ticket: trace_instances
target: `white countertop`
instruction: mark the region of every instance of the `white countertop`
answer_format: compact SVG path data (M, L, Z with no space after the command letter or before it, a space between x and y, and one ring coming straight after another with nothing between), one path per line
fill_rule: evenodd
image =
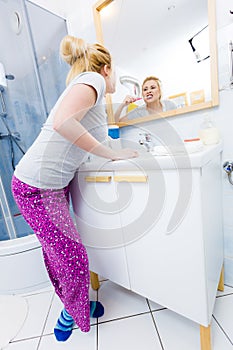
M91 156L91 160L85 163L80 166L79 171L120 171L129 171L152 170L164 169L191 168L201 168L222 151L223 147L223 143L219 143L214 145L204 145L202 150L194 153L187 154L168 155L154 156L150 153L145 151L139 152L139 157L125 160L113 161L107 160L101 157Z

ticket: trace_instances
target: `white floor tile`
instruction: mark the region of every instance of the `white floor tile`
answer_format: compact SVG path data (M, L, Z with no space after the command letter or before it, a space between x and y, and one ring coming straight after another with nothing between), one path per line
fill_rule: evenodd
M213 318L212 323L212 338L213 350L232 350L233 348L233 346L222 331L219 327Z
M49 309L53 296L54 292L45 292L47 293L42 293L30 296L25 297L27 301L29 309L27 317L23 326L17 336L14 340L25 339L42 335L43 328L48 314Z
M161 337L162 342L166 350L199 350L199 326L193 322L169 310L163 310L161 311L153 312L153 313L158 330Z
M98 298L100 302L102 302L105 308L105 315L99 318L99 322L128 316L149 311L149 308L145 298L138 295L110 281L106 281L101 284L98 293Z
M140 350L144 349L151 350L162 350L157 333L152 320L151 314L145 314L131 317L110 322L103 323L99 325L99 345L98 350L120 350L130 350L128 349L136 350Z
M35 338L37 339L32 339L21 341L14 342L9 344L9 346L5 349L8 350L37 350L38 348L39 338Z
M52 302L51 307L49 311L48 318L47 318L43 334L44 335L53 333L53 330L58 318L60 315L61 311L63 308L64 307L58 296L55 294ZM97 300L97 292L93 290L90 287L90 291L89 294L90 300ZM91 324L95 324L96 323L96 319L91 319ZM75 325L74 328L76 327Z
M50 282L49 285L47 287L40 289L30 292L20 294L21 296L25 296L25 297L34 295L43 293L48 292L53 292L54 290L54 288Z
M229 295L216 299L215 305L214 309L213 314L218 322L219 322L221 326L224 330L233 343L233 295ZM232 348L233 350L233 346L232 344Z
M98 275L98 278L100 282L102 281L106 281L109 280L104 277L100 275Z
M11 341L16 338L18 334L24 325L28 312L28 306L27 302L24 297L13 295L1 295L0 298L0 349L6 347L9 343Z
M164 307L150 300L149 301L149 302L151 310L152 311L163 309L166 309Z
M157 311L153 313L158 330L165 350L200 350L200 328L198 324L183 317L169 310L164 310L162 311ZM212 331L212 350L232 350L232 345L225 336L214 320L213 319L211 333Z
M53 333L53 330L59 316L62 309L63 309L63 305L59 298L55 293L53 298L51 306L49 310L48 316L46 320L45 326L43 331L43 335L49 334Z
M97 348L96 330L96 326L92 326L90 331L86 333L82 332L81 331L77 329L73 330L73 332L69 339L64 343L65 342L59 342L55 339L54 335L51 335L43 336L40 344L38 349L36 350L59 350L57 349L66 350L96 350Z
M217 291L217 296L222 296L230 294L233 294L233 287L227 286L225 284L224 289L224 291L223 292L219 291Z
M99 345L98 350L126 350L130 349L137 350L144 348L150 350L162 350L156 330L145 298L140 296L107 280L101 282L100 288L98 291L98 299L105 305L105 315L99 319ZM97 330L96 319L91 319L92 328L90 332L84 333L75 327L73 333L68 341L64 343L57 342L53 334L53 329L63 305L52 289L45 289L34 293L28 294L24 297L27 301L29 308L28 316L21 330L17 336L8 346L5 350L54 350L58 349L71 350L79 349L86 350L97 350ZM158 310L153 312L154 318L165 350L200 350L200 332L199 325L167 309L160 310L161 306L149 300L151 310ZM214 310L214 317L218 321L212 320L212 340L213 346L212 350L233 350L233 288L226 286L224 292L218 292ZM97 300L97 292L90 289L90 300ZM232 344L219 326L218 322L232 341ZM43 338L38 339L43 330ZM35 339L28 339L35 337Z

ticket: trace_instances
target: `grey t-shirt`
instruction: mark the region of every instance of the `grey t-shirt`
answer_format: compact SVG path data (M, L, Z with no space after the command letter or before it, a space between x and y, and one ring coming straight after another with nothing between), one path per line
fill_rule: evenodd
M146 107L146 105L143 105L136 108L127 114L127 119L130 120L137 118L144 117L148 115L149 115L149 113ZM161 100L162 107L162 111L164 112L170 110L177 109L177 107L175 103L173 101L169 100Z
M107 139L107 117L103 103L104 96L106 87L104 78L101 74L93 72L86 72L80 74L72 80L60 97L51 112L43 126L40 133L34 142L20 161L16 167L14 174L20 180L32 186L45 189L47 188L58 189L63 188L69 184L81 163L87 160L88 153L72 143L53 129L53 119L56 111L64 97L73 85L78 84L85 84L91 86L96 90L97 98L95 105L87 112L80 122L84 128L94 136L98 141L104 143Z

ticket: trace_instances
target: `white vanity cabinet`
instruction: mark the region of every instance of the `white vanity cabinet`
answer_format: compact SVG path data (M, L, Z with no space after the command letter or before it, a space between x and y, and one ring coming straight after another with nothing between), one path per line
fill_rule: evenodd
M74 206L74 211L78 213L77 225L88 251L91 270L125 287L206 327L210 324L214 304L223 261L223 242L221 192L221 145L205 147L205 151L189 155L190 162L183 162L181 157L177 162L166 157L158 157L155 162L149 157L139 158L134 161L108 162L97 171L97 165L87 164L81 168L72 185L72 195ZM108 176L109 182L94 182L97 176L101 177ZM88 176L93 178L93 182L86 181ZM100 195L99 200L96 196L99 190ZM108 227L111 232L107 235Z
M146 208L148 222L144 223L143 214L145 203L138 201L131 208L138 206L135 212L135 222L130 223L132 213L128 207L121 214L121 219L123 234L126 238L126 251L130 284L132 290L206 327L210 324L218 284L223 262L223 242L221 220L221 189L220 185L221 177L219 164L220 158L219 156L201 168L192 169L191 190L185 199L186 187L179 187L177 171L171 169L164 171L165 190L160 188L156 189L156 182L159 176L158 171L148 171L148 183L155 182L150 188L153 193L153 199ZM169 222L176 207L179 194L181 195L180 199L186 202L187 206L186 210L177 213L177 222L169 229ZM156 206L156 201L160 201L161 211ZM141 236L138 230L136 238L135 233L137 229L141 230ZM183 168L181 172L191 172ZM140 225L140 219L144 225Z

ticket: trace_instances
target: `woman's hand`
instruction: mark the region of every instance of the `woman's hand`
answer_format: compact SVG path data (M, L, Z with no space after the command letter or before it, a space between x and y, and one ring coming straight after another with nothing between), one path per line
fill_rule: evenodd
M115 151L115 155L113 155L112 159L113 161L118 160L124 160L126 159L138 157L138 155L139 155L137 151L132 149L126 148L122 149L121 149L117 151Z
M128 95L127 95L123 101L122 103L124 106L124 107L129 105L129 104L134 102L138 100L138 98Z
M127 113L126 115L121 117L122 110L129 105L129 104L134 102L142 98L138 98L128 95L127 95L117 109L114 115L115 121L116 122L122 121L127 118Z

